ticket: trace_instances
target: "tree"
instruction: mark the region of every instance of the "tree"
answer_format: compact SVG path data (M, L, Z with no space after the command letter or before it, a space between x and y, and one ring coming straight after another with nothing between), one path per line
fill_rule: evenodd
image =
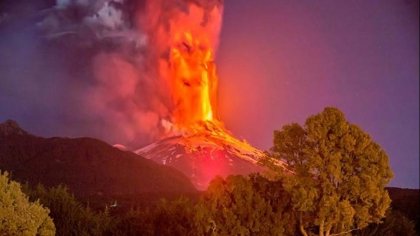
M81 203L71 194L65 186L61 185L55 187L47 188L39 184L34 188L26 187L26 192L30 197L32 199L39 199L40 202L49 208L51 212L51 216L54 220L57 231L57 235L104 235L110 227L111 220L106 212L96 212L85 206Z
M152 212L153 223L154 227L154 235L200 235L197 230L198 229L195 218L195 215L197 212L195 205L192 201L184 197L180 197L180 198L170 201L162 199L156 207Z
M390 199L385 187L393 175L388 163L388 157L381 147L372 140L369 135L355 125L348 122L341 111L335 108L325 108L323 112L308 118L303 127L296 123L284 126L281 130L274 132L274 145L271 150L273 156L286 162L288 166L294 173L283 176L283 187L291 196L293 208L299 219L299 229L302 235L308 235L311 231L323 236L345 234L355 230L364 228L370 223L379 223L384 216L390 204Z
M184 197L173 200L162 199L154 206L141 209L132 209L121 216L116 218L117 221L115 227L111 230L110 235L160 235L164 236L168 235L189 235L194 236L205 235L205 225L200 222L205 219L201 216L206 215L205 209L189 199Z
M378 224L372 224L360 231L356 232L355 236L376 236L374 235L389 236L401 235L408 236L413 236L417 235L415 230L415 226L414 222L410 221L405 215L398 211L394 210L388 210L386 217L382 223Z
M0 172L0 235L55 235L55 227L53 221L49 216L49 212L48 208L44 208L38 201L32 202L29 201L27 196L21 191L21 187L19 183L10 180L7 172Z
M286 213L286 209L289 204L289 198L283 192L279 182L272 182L258 175L252 175L248 177L242 176L230 176L225 179L217 177L211 182L205 194L204 199L200 202L207 210L207 220L212 223L210 229L211 235L293 235L293 229L289 225L295 225L293 219ZM200 221L205 225L209 226L208 222Z

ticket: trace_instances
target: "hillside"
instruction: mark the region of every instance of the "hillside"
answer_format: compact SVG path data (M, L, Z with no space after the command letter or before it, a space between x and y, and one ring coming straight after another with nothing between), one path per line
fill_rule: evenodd
M42 138L31 135L24 131L14 122L10 120L0 124L0 170L11 172L14 179L31 184L41 183L46 186L54 186L62 183L68 186L77 197L100 196L127 196L131 195L165 193L171 194L178 193L192 193L196 191L188 178L174 168L163 166L132 153L119 150L99 140L91 138Z

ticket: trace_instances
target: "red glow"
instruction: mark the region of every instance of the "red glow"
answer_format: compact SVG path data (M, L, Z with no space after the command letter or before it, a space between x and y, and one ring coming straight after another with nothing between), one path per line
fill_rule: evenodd
M226 177L230 172L228 160L222 150L216 150L206 149L196 156L196 166L199 171L197 173L197 179L199 179L202 185L207 186L210 181L216 176L221 176Z

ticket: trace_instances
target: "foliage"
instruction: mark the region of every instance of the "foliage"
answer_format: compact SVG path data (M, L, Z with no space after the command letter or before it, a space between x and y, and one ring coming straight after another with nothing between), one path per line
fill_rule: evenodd
M196 215L202 215L205 210L201 208L193 202L185 198L182 197L176 200L170 201L162 200L153 213L154 219L155 235L202 235L202 231L200 229L202 224L199 217Z
M309 231L318 232L320 236L346 232L366 227L370 223L379 223L384 216L390 204L390 199L387 192L384 188L392 177L386 153L365 132L355 125L349 123L342 112L335 108L326 108L322 113L308 118L303 127L297 124L285 125L282 130L274 132L274 145L271 151L275 157L285 161L294 172L294 175L285 175L283 179L285 189L291 196L293 208L300 222L300 231L303 235L307 235Z
M7 172L2 173L0 170L0 235L55 235L55 227L53 222L49 215L49 210L41 205L38 201L30 202L28 198L21 190L20 184L9 179Z
M150 216L152 216L149 209L140 210L138 209L131 209L131 210L119 216L114 217L114 224L110 231L110 235L118 236L143 235L153 235L154 231L154 219Z
M290 201L286 194L282 190L281 183L277 182L272 182L258 175L252 175L248 178L243 176L230 176L225 180L221 178L217 178L212 181L201 204L207 208L207 218L212 224L212 230L215 235L292 235L294 230L294 219L287 209Z
M112 232L112 235L189 235L201 235L197 233L197 227L194 220L195 210L195 204L186 198L182 197L173 201L169 201L162 199L156 206L152 208L132 210L122 217L120 218Z
M86 207L76 200L74 196L68 192L67 188L61 185L47 189L39 184L34 189L26 188L27 193L31 199L39 199L40 202L49 208L51 212L51 216L54 220L57 231L57 235L102 235L110 228L110 218L106 212L97 213L93 211L88 207Z
M290 212L290 202L288 197L283 191L280 182L272 182L258 175L253 175L248 177L240 176L231 176L226 179L217 178L212 181L208 189L200 199L196 202L183 198L172 201L162 200L156 207L145 210L133 210L121 218L113 230L111 235L211 235L293 235L295 222L293 216Z
M392 210L387 213L386 217L382 223L376 224L372 224L360 231L353 234L356 236L373 236L377 235L388 236L402 235L407 236L416 236L415 226L414 222L410 221L405 215L398 211Z
M182 197L172 201L170 201L163 199L155 206L151 208L141 209L132 209L122 216L114 218L116 221L114 226L111 230L111 235L190 235L204 235L199 231L200 227L196 217L199 213L197 205L187 198Z
M416 226L416 230L420 236L420 200L419 202L420 196L420 189L405 189L395 188L389 187L391 188L387 188L388 191L392 200L391 208L395 211L398 211L403 214L409 219L414 222L415 222Z

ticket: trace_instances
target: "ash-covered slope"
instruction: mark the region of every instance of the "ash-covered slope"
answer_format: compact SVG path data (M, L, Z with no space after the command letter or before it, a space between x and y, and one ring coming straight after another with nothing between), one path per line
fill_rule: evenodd
M188 178L174 168L163 166L139 156L131 152L124 152L101 141L90 138L43 138L30 135L23 130L13 121L8 121L0 125L0 170L12 172L12 177L22 182L27 181L31 184L41 183L47 186L53 186L62 183L68 186L72 192L81 197L98 195L105 196L134 195L138 194L161 193L169 194L174 193L191 193L196 191Z
M210 122L203 122L188 129L169 136L134 152L138 154L161 164L174 167L188 176L198 189L206 189L211 179L218 175L224 177L235 174L239 174L244 175L252 173L264 171L264 167L258 164L260 159L266 157L264 153L245 142L235 138L218 123ZM277 162L278 165L283 166L283 163Z

